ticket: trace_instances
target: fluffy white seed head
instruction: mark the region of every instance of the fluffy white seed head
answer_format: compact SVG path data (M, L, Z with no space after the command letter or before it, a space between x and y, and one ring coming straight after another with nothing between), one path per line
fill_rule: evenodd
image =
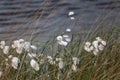
M67 27L66 32L71 32L71 30L72 29L68 28Z
M98 47L100 51L103 51L104 49L104 47L101 43Z
M98 41L93 41L92 44L94 47L94 48L98 49Z
M98 54L99 50L98 49L94 49L93 52L94 55L96 56Z
M106 46L106 41L103 41L102 39L101 44L105 46Z
M64 41L58 41L58 44L63 46L67 46L68 42Z
M63 37L61 36L57 36L56 40L57 38L57 41L62 41L63 39Z
M79 59L77 57L73 57L72 60L73 60L73 64L77 65L78 63L79 65Z
M14 69L17 69L18 67L18 65L20 61L18 57L13 57L11 61L12 62L11 65Z
M33 58L30 62L31 67L35 70L38 71L39 71L40 67L39 69L39 65Z
M71 20L74 20L76 18L74 17L70 17Z
M5 46L3 49L3 53L6 54L8 54L10 49L9 50L9 46Z
M72 66L72 69L75 73L77 71L77 67L74 63Z
M61 59L61 62L60 60L58 64L59 68L59 69L63 69L64 65L64 63Z
M1 41L0 43L0 47L2 50L5 46L5 41Z
M37 50L37 47L34 45L29 46L34 50Z
M68 14L68 16L70 16L74 15L74 12L72 11L71 10Z

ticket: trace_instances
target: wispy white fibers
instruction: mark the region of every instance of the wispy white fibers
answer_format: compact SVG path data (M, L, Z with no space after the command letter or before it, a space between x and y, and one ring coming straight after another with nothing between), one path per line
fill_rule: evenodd
M37 47L34 45L29 46L34 50L37 50Z
M48 62L52 65L56 64L54 63L56 62L52 60L54 59L50 56L47 56Z
M61 36L57 36L57 38L56 38L59 45L67 46L68 43L65 41L63 41L63 37Z
M31 59L32 58L37 56L36 53L28 53L28 55Z
M75 12L71 11L68 13L68 15L72 21L73 20L76 19L74 17L74 13Z
M5 41L1 41L0 43L0 47L2 50L5 46Z
M72 11L71 10L68 14L68 16L70 16L74 15L74 12Z
M68 28L67 27L66 32L71 32L71 30L72 29Z
M72 69L75 73L77 70L77 66L74 64L72 64Z
M31 67L35 70L38 71L39 71L40 67L39 69L39 65L33 58L30 62Z
M79 59L77 57L73 57L72 60L73 60L73 64L77 65L78 63L79 65Z
M93 47L90 42L86 42L84 46L84 50L88 51L86 52L91 52L93 49Z
M11 61L11 66L15 69L19 68L18 67L18 65L20 61L18 57L13 57Z
M58 64L59 68L59 69L63 69L64 67L64 63L61 59Z
M9 50L9 46L5 46L3 49L3 53L6 54L8 54L10 49Z

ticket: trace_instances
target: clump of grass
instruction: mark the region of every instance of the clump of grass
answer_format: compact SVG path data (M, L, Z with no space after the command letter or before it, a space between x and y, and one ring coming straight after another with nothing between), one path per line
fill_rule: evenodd
M23 48L21 52L17 50L19 45L15 46L15 44L14 44L14 48L10 46L9 50L9 52L3 53L3 49L5 48L1 48L0 53L1 53L0 58L0 72L1 70L0 80L119 80L120 78L120 52L120 28L114 28L113 30L109 30L103 33L106 35L103 35L102 28L97 32L96 31L94 36L93 34L92 36L93 32L87 33L81 33L75 34L77 33L71 33L72 37L66 37L70 39L68 42L67 40L62 38L63 39L61 40L65 42L65 46L63 42L60 41L60 40L63 35L56 35L61 37L59 39L58 37L56 41L56 36L50 40L47 41L40 49L36 49L36 47L30 43L28 41L27 43L29 44L23 44L25 45L19 48ZM103 50L94 55L92 51L90 52L85 51L84 48L85 42L89 41L92 42L97 36L99 36L104 40L105 40L107 44L106 45ZM14 64L17 68L14 68L12 65L11 66L13 57L17 57L19 60L17 63L13 62ZM27 41L21 40L20 44L23 43L25 43ZM31 60L35 60L33 62L32 64ZM8 56L12 55L12 57L10 57ZM13 43L11 44L12 46L13 44ZM5 46L4 44L3 47ZM7 58L7 62L6 60Z

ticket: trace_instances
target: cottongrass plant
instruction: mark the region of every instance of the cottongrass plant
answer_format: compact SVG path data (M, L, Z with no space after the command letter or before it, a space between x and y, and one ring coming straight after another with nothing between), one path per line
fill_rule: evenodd
M71 32L71 29L66 29L66 32L73 34L71 38L70 35L64 34L57 35L54 39L47 41L45 45L39 49L38 47L34 45L30 42L23 39L14 40L9 46L7 45L5 41L1 41L0 44L0 53L1 51L0 60L0 80L119 80L120 78L120 29L115 28L115 29L104 33L107 35L99 35L103 33L98 32L96 35L92 36L86 36L94 33L85 34L87 33L82 34L82 33L75 34L77 33L72 33ZM81 35L88 38L84 38L84 39L80 37ZM99 38L98 35L100 36Z

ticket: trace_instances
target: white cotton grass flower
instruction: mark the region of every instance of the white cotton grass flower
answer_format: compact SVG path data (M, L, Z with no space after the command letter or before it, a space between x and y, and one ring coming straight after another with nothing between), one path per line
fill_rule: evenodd
M34 50L37 50L37 47L34 45L29 46Z
M64 38L69 38L69 36L64 34L64 35L61 36Z
M72 69L75 73L77 70L77 66L74 64L72 64Z
M4 48L6 43L4 42L6 41L1 41L0 44L0 48L3 49Z
M67 46L68 42L64 41L58 41L59 46L60 45Z
M26 41L23 39L19 39L20 44L21 43L24 43Z
M73 64L77 65L78 63L79 65L79 59L77 57L73 57L72 60L73 60Z
M67 46L68 43L65 41L63 41L63 37L61 36L57 36L57 38L56 38L59 45Z
M68 14L68 16L73 16L74 14L73 10L72 12L71 10Z
M29 53L31 45L30 42L26 41L24 44L24 48L26 52L27 50Z
M94 49L93 52L94 55L97 55L99 51L98 49Z
M19 68L18 67L18 65L20 61L18 57L13 57L11 61L11 66L15 69Z
M23 52L23 45L19 45L16 49L16 51L19 55L20 54Z
M71 20L74 20L76 18L74 17L70 17Z
M56 64L54 63L56 62L52 60L54 59L50 56L47 56L48 62L52 65Z
M93 49L93 47L90 42L86 42L84 46L84 50L88 51L86 52L91 52Z
M63 37L61 36L57 36L57 38L55 38L59 41L62 41L63 39Z
M64 63L61 59L58 64L59 68L59 69L63 69L64 67Z
M0 73L0 77L2 77L3 72L1 70Z
M106 41L102 40L100 37L96 37L96 40L100 42L102 45L106 46Z
M39 69L39 65L33 58L30 62L31 67L35 70L38 71L39 71L40 67Z
M104 47L101 43L98 47L99 50L102 51L104 50Z
M12 48L17 48L20 44L19 40L15 40L14 42L13 40Z
M93 41L92 44L96 50L97 48L98 50L98 43L100 42L96 41Z
M69 37L64 39L66 40L64 41L70 42L71 40Z
M35 54L37 53L28 53L27 55L31 58L38 56Z
M8 57L10 60L13 56L14 55L9 55Z
M3 53L6 54L8 54L10 49L9 46L5 46L3 49Z
M67 27L66 32L71 32L71 30L72 29L68 28Z

